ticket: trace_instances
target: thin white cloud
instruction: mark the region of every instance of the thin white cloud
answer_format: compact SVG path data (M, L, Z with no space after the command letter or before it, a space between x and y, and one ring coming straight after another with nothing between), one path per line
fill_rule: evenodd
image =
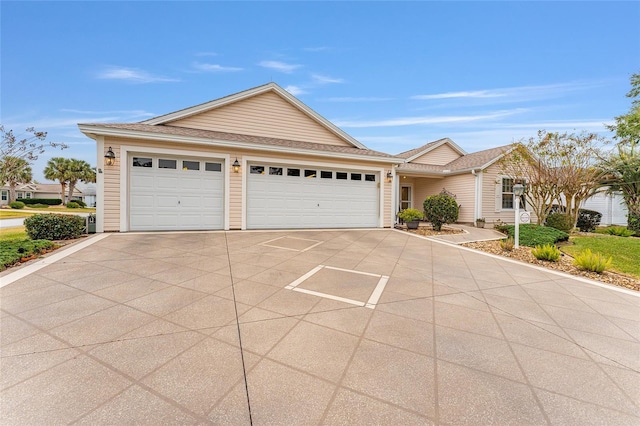
M103 111L89 110L67 109L61 109L60 112L66 112L76 114L88 114L92 115L105 114L116 114L121 115L132 118L137 117L152 117L156 115L156 114L142 110L123 110Z
M607 83L602 82L569 82L549 85L527 86L481 90L448 92L432 94L416 95L410 97L410 99L421 100L465 99L480 99L501 98L507 101L522 101L538 99L543 99L553 97L557 97L569 92L583 90L601 86Z
M296 96L308 93L308 92L301 88L297 86L293 85L289 85L285 87L285 90L292 94L292 95Z
M318 74L312 74L312 78L315 84L327 84L342 83L345 81L342 79L338 78L334 78Z
M296 64L290 64L278 61L262 61L257 65L270 69L289 74L297 69L302 67L302 65Z
M497 111L489 114L479 115L443 116L429 116L405 117L383 120L359 121L346 121L334 120L333 122L340 127L353 128L380 127L394 127L433 124L442 124L461 123L488 120L493 120L521 113L526 111L526 109L513 109L515 110Z
M236 67L222 66L218 64L213 64L197 62L192 63L192 67L197 70L203 72L233 72L242 71L244 68Z
M117 67L109 67L96 73L98 79L127 81L126 82L142 84L162 82L172 82L181 81L178 79L159 75L155 75L143 70L135 68Z
M343 103L356 102L374 102L389 101L395 98L373 97L329 97L331 98L319 99L319 101L332 102L339 102Z

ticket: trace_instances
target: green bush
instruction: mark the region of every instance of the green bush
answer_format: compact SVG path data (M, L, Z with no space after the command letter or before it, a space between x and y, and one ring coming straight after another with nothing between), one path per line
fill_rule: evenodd
M637 234L635 235L640 235L640 215L634 214L633 212L629 212L628 215L628 229L635 232Z
M86 203L80 199L71 200L76 203L80 206L80 207L85 208L87 207Z
M525 224L520 225L519 240L520 245L531 247L534 247L538 245L553 244L562 241L567 241L570 236L566 233L551 227L542 226L534 224ZM513 238L515 237L514 233L515 229L515 225L505 225L503 227L509 236Z
M559 249L554 245L550 244L546 244L543 246L539 245L532 249L532 254L539 260L544 260L549 261L556 262L560 259L561 253Z
M458 220L459 211L459 207L454 198L445 194L438 194L426 198L423 204L425 215L425 219L431 223L434 230L440 231L443 224L452 223Z
M605 260L605 257L598 253L593 253L590 249L586 249L574 258L574 265L582 269L598 273L602 273L606 269L610 268L612 261L612 256Z
M634 231L630 230L623 226L609 226L611 227L604 228L601 230L599 230L599 233L602 233L616 236L625 237L629 237L635 235Z
M0 270L4 270L8 266L12 265L19 261L23 257L27 257L35 254L39 254L48 249L55 247L54 242L43 240L34 240L23 239L19 240L0 241Z
M37 214L24 220L25 229L29 237L34 240L40 239L51 240L59 240L76 238L82 235L85 225L85 218L73 215L49 214Z
M546 226L554 228L563 232L568 233L573 229L573 220L571 216L564 213L551 213L547 218L545 224Z
M19 201L14 201L8 204L13 209L22 209L26 206L25 205L23 202Z
M404 222L410 222L416 220L421 220L423 217L423 213L416 209L411 208L407 208L398 213L398 218L402 220Z
M80 205L75 201L70 201L72 202L68 202L66 206L68 208L74 209L76 208L80 208Z
M28 199L26 198L19 198L18 201L22 201L23 202L27 205L39 204L54 205L58 205L62 204L62 200L60 199L56 199L34 198Z
M602 217L602 213L593 210L583 209L579 209L578 216L576 226L583 232L592 232L599 226Z

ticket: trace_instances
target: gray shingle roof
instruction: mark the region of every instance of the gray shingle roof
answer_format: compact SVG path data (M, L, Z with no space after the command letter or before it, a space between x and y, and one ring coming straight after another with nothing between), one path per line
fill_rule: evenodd
M492 148L465 155L445 165L444 169L453 171L469 169L483 166L502 155L512 147L512 144L508 145Z
M140 123L88 123L86 124L79 124L107 129L116 129L137 132L141 132L216 140L242 142L253 144L286 148L300 149L324 152L341 153L369 157L375 157L388 158L395 161L396 156L372 150L345 146L314 143L258 136L230 133L215 131L195 129L166 125L152 125Z
M417 154L422 151L427 149L439 143L445 138L430 142L420 147L396 154L396 158L397 157L405 159L409 158Z

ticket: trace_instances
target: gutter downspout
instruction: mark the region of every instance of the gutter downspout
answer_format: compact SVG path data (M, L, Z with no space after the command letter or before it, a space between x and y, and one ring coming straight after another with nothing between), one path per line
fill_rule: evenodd
M475 225L475 220L481 217L482 217L481 212L479 212L479 175L477 174L475 169L471 169L471 173L474 177L474 217L473 221Z

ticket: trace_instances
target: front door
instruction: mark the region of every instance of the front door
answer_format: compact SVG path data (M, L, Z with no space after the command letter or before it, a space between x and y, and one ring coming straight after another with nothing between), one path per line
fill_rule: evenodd
M411 189L413 189L409 186L401 186L401 192L400 209L402 210L413 207L412 206L412 196Z

